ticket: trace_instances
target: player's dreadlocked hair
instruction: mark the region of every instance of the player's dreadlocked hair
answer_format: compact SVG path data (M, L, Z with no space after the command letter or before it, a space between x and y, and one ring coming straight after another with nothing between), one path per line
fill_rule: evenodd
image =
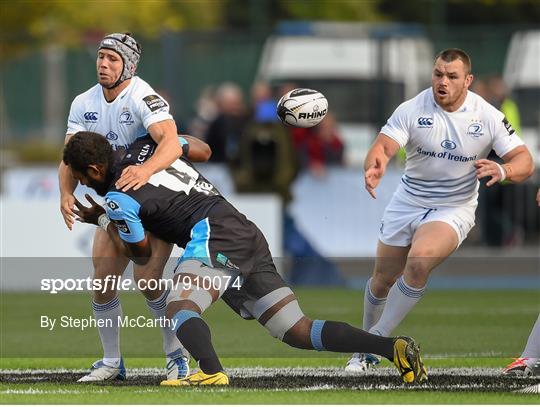
M99 134L91 132L78 132L72 136L64 148L63 155L63 162L68 165L76 171L84 173L90 165L103 165L108 164L108 168L112 168L114 164L114 156L112 148L110 144L104 137Z

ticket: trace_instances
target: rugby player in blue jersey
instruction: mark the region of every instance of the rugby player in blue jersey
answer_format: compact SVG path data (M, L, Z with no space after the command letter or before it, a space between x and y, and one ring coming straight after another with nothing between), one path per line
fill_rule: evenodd
M186 249L175 270L175 279L183 283L172 289L167 299L167 315L173 323L176 335L180 341L198 363L201 370L183 379L164 380L161 384L167 386L200 385L227 385L229 380L213 348L209 327L201 317L204 311L220 298L244 319L255 319L268 330L271 335L296 348L337 352L368 352L381 355L394 362L404 381L408 383L425 381L427 373L420 357L419 348L411 338L373 335L343 322L309 319L301 310L295 295L277 272L265 238L257 226L238 211L182 156L168 168L151 176L146 184L137 190L123 191L115 187L115 182L125 167L138 163L142 165L155 151L157 144L149 137L139 139L130 146L124 159L115 164L113 150L105 138L96 133L81 132L74 135L65 146L63 160L79 182L92 188L105 197L105 209L88 197L91 207L86 207L78 201L76 213L80 221L98 225L105 229L118 248L137 264L145 264L152 254L152 245L148 237L149 232L165 242L173 243Z

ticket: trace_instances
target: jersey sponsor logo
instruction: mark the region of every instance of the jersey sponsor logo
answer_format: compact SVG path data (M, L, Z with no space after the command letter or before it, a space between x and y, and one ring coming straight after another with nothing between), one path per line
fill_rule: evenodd
M510 135L514 134L515 132L515 131L512 127L508 120L507 120L505 116L502 121L504 126Z
M119 231L125 234L131 234L131 231L126 221L124 220L112 220L113 222L116 226Z
M417 154L432 158L445 159L451 161L464 162L468 162L473 161L477 159L477 155L469 156L465 156L457 154L453 154L447 151L428 151L421 148L423 147L419 147L415 150Z
M84 116L85 122L96 122L98 119L98 112L85 112L83 116Z
M483 131L483 125L480 123L477 122L470 124L466 133L474 138L478 138L484 134Z
M135 122L134 121L130 112L129 111L125 111L120 115L119 122L120 124L131 125Z
M150 95L143 98L143 100L151 111L154 112L167 106L166 102L157 95Z
M446 139L441 142L441 147L448 150L453 150L457 147L456 143L451 140Z
M432 128L433 126L433 118L427 117L420 117L419 119L418 117L417 123L419 128Z
M109 131L106 136L106 139L114 141L118 139L118 135L112 131Z
M108 198L106 203L109 208L114 211L115 210L119 209L119 205L114 201L109 199Z
M147 144L145 144L141 149L137 158L137 165L142 164L143 164L148 157L148 156L152 154L153 150L153 145Z

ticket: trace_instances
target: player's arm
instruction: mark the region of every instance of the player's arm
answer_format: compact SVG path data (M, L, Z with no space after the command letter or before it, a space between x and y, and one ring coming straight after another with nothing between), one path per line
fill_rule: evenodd
M73 176L69 167L61 159L59 166L58 172L60 195L60 210L67 227L71 230L75 220L75 214L73 210L75 203L75 198L73 194L78 182ZM67 143L72 135L71 133L65 136L65 143Z
M388 163L392 157L396 154L400 147L396 141L381 132L368 152L364 162L364 169L365 187L372 197L376 198L375 190L385 172Z
M212 152L209 145L203 141L195 137L186 135L182 135L180 139L184 139L187 143L187 146L182 145L184 153L190 161L195 162L207 162L211 156ZM187 155L185 154L186 148L188 152Z
M524 181L534 173L534 165L532 156L525 145L521 145L502 156L504 162L503 166L491 160L481 159L475 162L475 165L478 179L490 176L491 178L486 184L488 187L498 182L506 180L517 183Z
M89 194L84 195L90 204L90 208L85 206L75 199L75 205L77 209L74 209L78 221L95 225L106 229L107 233L117 248L127 257L135 263L141 265L147 264L152 254L152 251L149 238L140 224L140 230L131 231L126 221L119 219L112 221L109 219L105 209L95 201ZM124 229L123 234L119 230L116 224L121 224ZM126 233L125 227L130 232ZM134 228L132 223L130 228Z
M178 158L183 155L182 148L178 139L176 125L173 119L169 119L151 124L148 128L148 132L152 138L158 145L153 155L143 165L135 166L129 166L124 169L119 179L116 183L116 188L125 192L132 188L137 190L146 183L152 175L168 167Z

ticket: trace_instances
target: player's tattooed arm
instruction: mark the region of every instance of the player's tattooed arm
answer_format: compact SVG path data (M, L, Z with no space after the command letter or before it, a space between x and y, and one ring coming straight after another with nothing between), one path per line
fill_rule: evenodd
M152 254L150 242L146 233L141 241L132 243L123 241L120 237L118 230L113 222L108 222L106 227L107 233L117 248L121 251L131 260L135 263L141 265L147 264ZM96 226L100 226L99 219L102 215L106 215L106 212L104 208L92 199L94 198L87 194L85 196L91 207L87 207L75 199L75 204L76 208L73 212L78 216L77 221L96 225Z

